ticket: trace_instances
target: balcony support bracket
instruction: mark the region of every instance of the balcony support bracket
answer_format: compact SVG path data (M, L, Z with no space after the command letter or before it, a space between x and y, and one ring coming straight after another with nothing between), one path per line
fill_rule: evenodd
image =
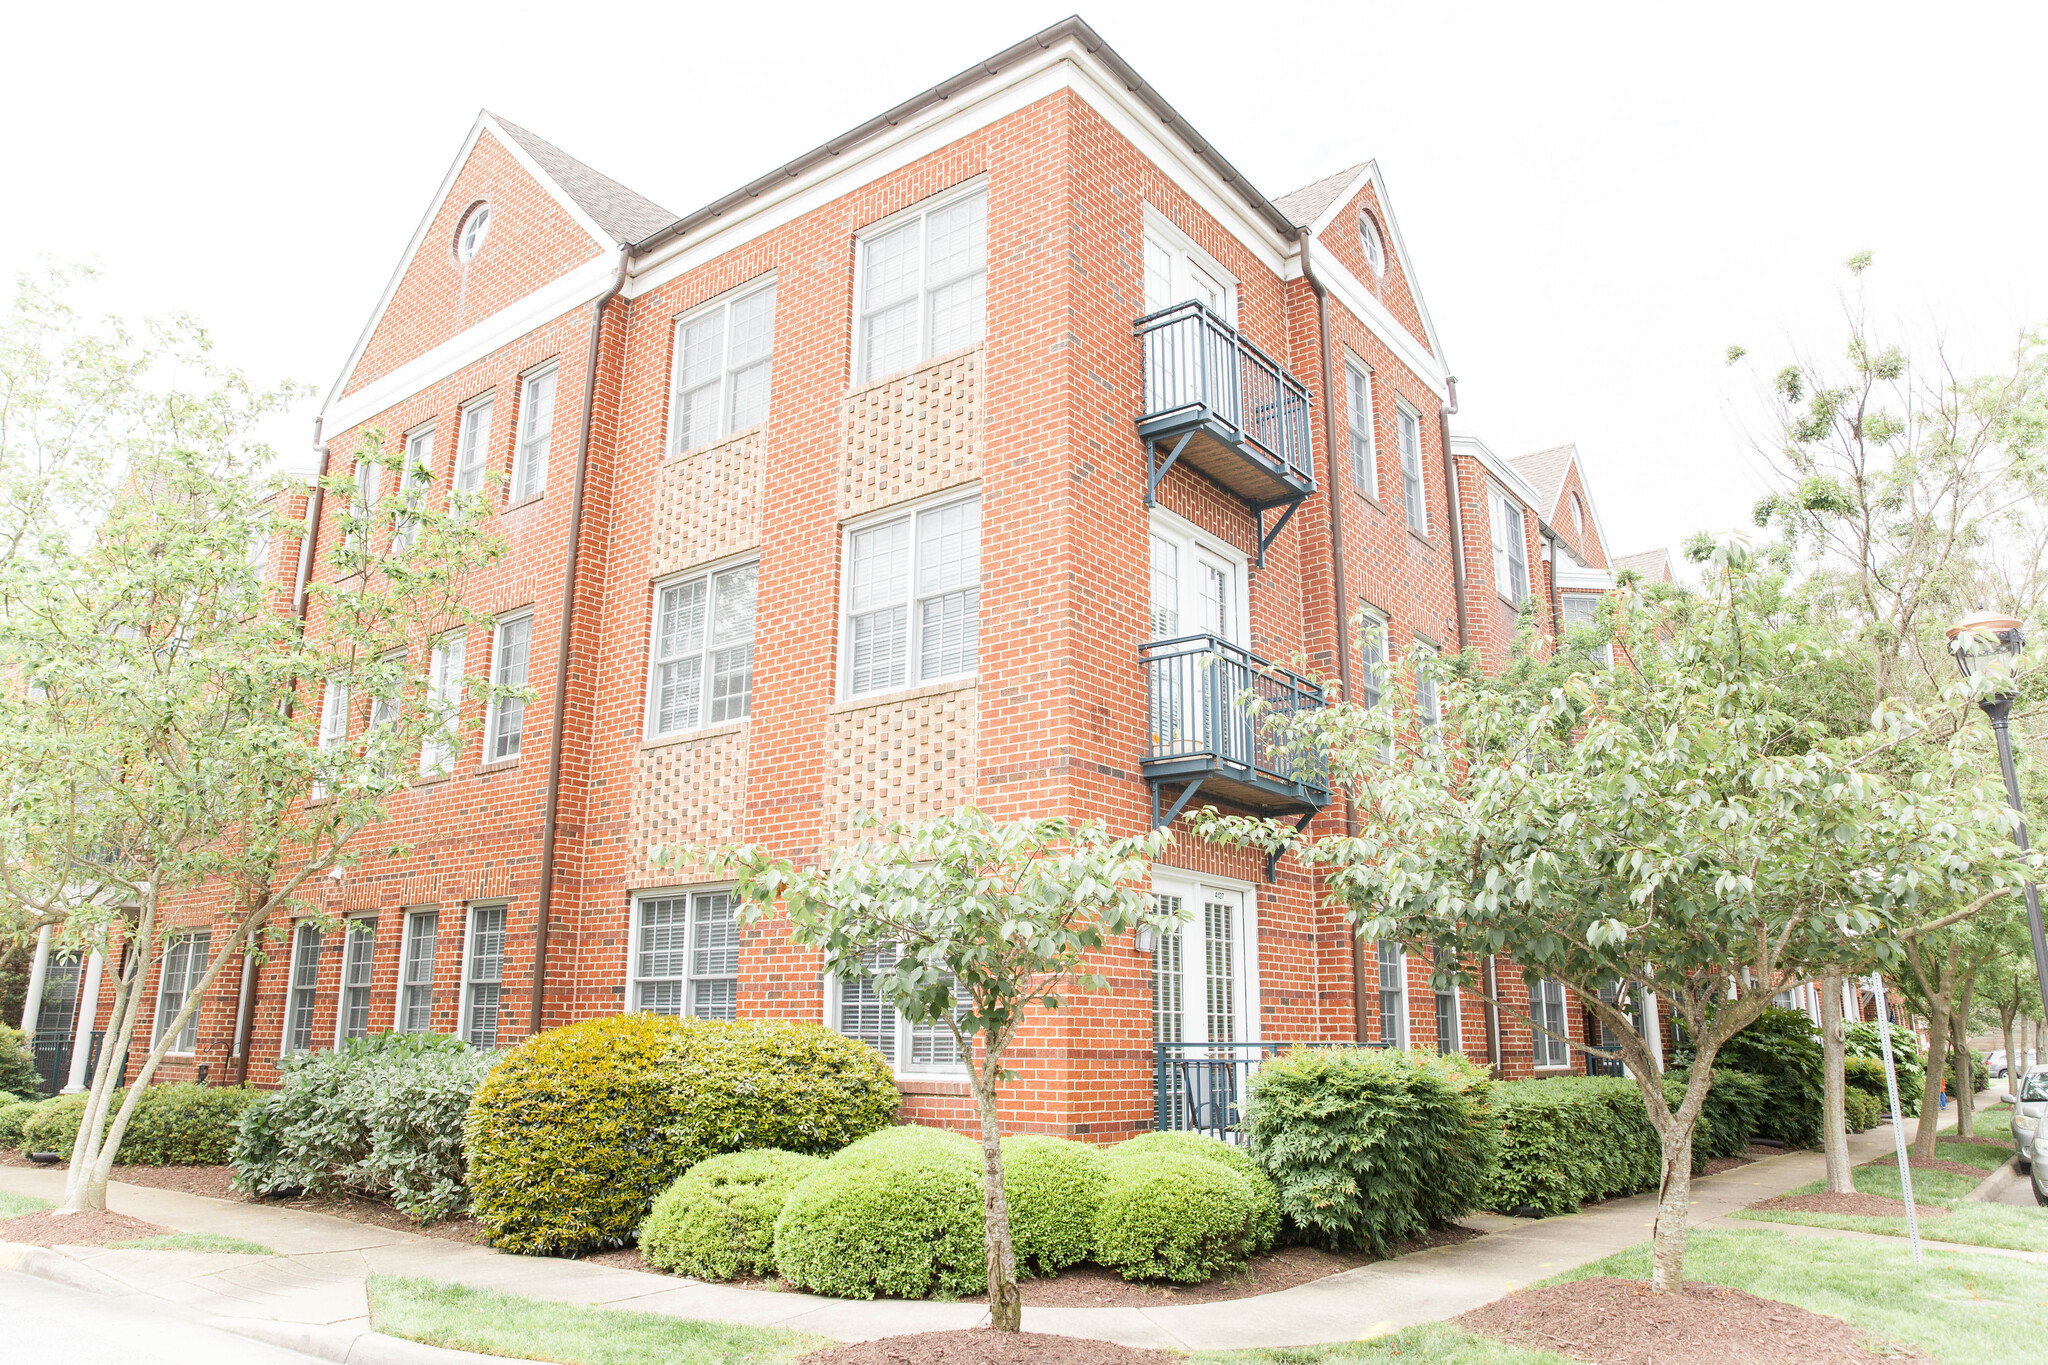
M1151 783L1152 828L1156 830L1169 825L1178 818L1202 787L1206 777L1198 775L1189 781L1162 820L1160 812L1160 782Z
M1172 466L1176 463L1194 435L1191 430L1182 433L1163 462L1158 459L1159 442L1147 440L1148 469L1145 505L1148 510L1156 505L1156 490Z
M1270 884L1276 881L1277 864L1284 850L1276 848L1269 852L1266 861L1266 881ZM1295 827L1296 835L1302 834L1317 812L1313 809L1303 813Z
M1253 509L1259 528L1257 567L1264 567L1268 549L1305 499L1296 498L1283 503L1257 504ZM1282 512L1269 531L1265 527L1265 512L1274 506L1281 506Z

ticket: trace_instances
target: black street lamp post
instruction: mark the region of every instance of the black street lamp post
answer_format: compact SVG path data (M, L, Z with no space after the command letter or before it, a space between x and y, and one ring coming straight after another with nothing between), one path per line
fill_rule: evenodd
M2009 714L2016 694L2012 679L2025 642L2018 619L1985 609L1971 614L1947 631L1951 650L1963 675L1970 680L1993 679L1997 689L1979 702L1994 728L2008 801L2018 817L2014 838L2023 852L2029 848L2028 829L2021 803L2009 732ZM2044 932L2038 889L2030 878L2024 885L2033 955L2044 1012L2048 1018L2048 937Z

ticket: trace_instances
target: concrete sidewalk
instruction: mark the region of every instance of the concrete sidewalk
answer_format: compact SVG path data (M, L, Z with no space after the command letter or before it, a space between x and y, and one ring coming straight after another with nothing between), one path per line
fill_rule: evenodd
M747 1289L555 1258L525 1257L316 1214L114 1183L109 1208L181 1231L231 1235L272 1247L278 1257L79 1248L38 1255L22 1269L102 1291L145 1294L181 1305L205 1321L330 1360L362 1360L369 1330L366 1279L381 1274L428 1277L545 1299L747 1324L787 1326L848 1341L980 1325L987 1313L981 1304L845 1300ZM1463 1221L1486 1235L1256 1297L1215 1303L1118 1308L1025 1308L1025 1329L1180 1350L1309 1344L1358 1338L1460 1314L1523 1286L1640 1243L1652 1232L1656 1197L1644 1195L1606 1203L1580 1214L1532 1221L1480 1214ZM1712 1224L1745 1205L1822 1178L1821 1154L1797 1151L1693 1182L1693 1225ZM53 1199L62 1197L63 1171L0 1168L0 1189ZM1891 1128L1887 1125L1850 1138L1852 1159L1861 1162L1893 1151Z

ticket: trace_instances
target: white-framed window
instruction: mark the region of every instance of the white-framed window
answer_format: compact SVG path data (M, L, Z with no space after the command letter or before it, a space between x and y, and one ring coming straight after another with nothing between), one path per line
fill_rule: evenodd
M1531 1017L1549 1031L1532 1030L1533 1046L1533 1067L1540 1069L1562 1068L1569 1065L1569 1045L1562 1040L1568 1036L1565 987L1557 980L1545 978L1537 981L1531 989Z
M159 1037L167 1030L203 977L210 959L211 932L177 934L166 943L160 968L155 1034ZM192 1054L195 1050L199 1010L195 1008L178 1032L168 1050L175 1054Z
M1145 311L1148 315L1190 300L1200 302L1226 322L1234 324L1235 279L1162 216L1148 207L1145 217L1144 262Z
M978 667L978 593L980 577L980 502L979 493L848 527L845 536L842 694L849 698L890 691L904 686L972 676Z
M734 898L729 888L643 894L635 900L628 1007L633 1011L724 1020L736 1018L739 948Z
M1399 942L1382 938L1376 943L1378 1008L1381 1041L1389 1047L1405 1048L1409 1041L1409 1032L1406 955Z
M646 710L646 735L656 738L740 719L750 714L758 571L757 561L661 583L655 587Z
M1260 1036L1252 896L1246 889L1187 874L1155 870L1152 889L1157 910L1178 922L1156 936L1153 966L1153 1017L1156 1043L1257 1042Z
M324 753L332 753L345 748L348 738L350 703L350 688L344 681L330 679L324 687L317 743L318 749ZM320 799L328 793L324 783L315 782L310 791L312 799Z
M1370 213L1361 211L1359 218L1358 227L1362 252L1368 267L1375 276L1383 275L1385 268L1385 251L1383 241L1377 224Z
M396 650L379 657L380 671L386 679L385 686L392 690L372 696L365 745L373 750L378 741L378 731L397 722L400 715L401 703L398 690L404 684L396 674L403 672L405 660L404 650ZM386 754L379 764L380 770L388 775L392 769L396 755Z
M768 415L772 385L775 285L771 277L765 284L755 283L679 319L675 326L671 418L669 452L682 453L761 423Z
M503 903L470 907L464 956L461 1036L477 1048L495 1048L498 1040L504 939L507 908Z
M1460 1009L1460 992L1454 982L1448 989L1432 988L1434 999L1436 1046L1440 1055L1448 1055L1462 1051Z
M530 611L499 620L494 629L491 668L491 683L500 688L523 688L527 686L533 618ZM492 697L487 722L484 750L486 762L498 762L518 757L521 750L525 701L517 696L500 695Z
M865 970L850 976L828 978L827 1000L829 1025L842 1035L868 1043L882 1053L897 1073L960 1073L964 1068L959 1048L950 1028L944 1023L913 1024L882 997L873 984L873 975L893 969L900 955L894 949L869 955L864 961Z
M460 741L460 712L466 653L466 635L456 632L442 637L434 643L430 652L425 705L435 722L422 743L419 764L421 775L439 775L451 772Z
M1371 373L1362 366L1347 360L1345 367L1347 401L1348 439L1352 480L1356 492L1377 500L1378 494Z
M1358 677L1358 702L1363 709L1372 710L1381 706L1385 699L1390 659L1389 627L1386 618L1370 607L1361 609L1359 620L1359 638L1361 665ZM1381 748L1382 758L1392 757L1391 737Z
M1529 589L1524 515L1520 505L1499 491L1490 489L1491 532L1496 593L1519 608L1527 600Z
M462 408L456 460L452 482L456 492L475 493L482 489L487 467L493 405L493 399L489 396L473 401Z
M1599 594L1566 592L1560 595L1560 607L1564 629L1567 634L1574 630L1584 628L1598 628ZM1587 650L1587 657L1605 666L1613 666L1613 648L1610 640Z
M403 924L398 997L394 1021L395 1030L401 1032L429 1032L433 1027L434 977L438 927L438 910L434 908L408 910Z
M288 985L284 1026L283 1051L287 1053L307 1051L312 1045L322 934L318 926L309 921L300 921L293 929L288 974Z
M541 494L545 490L552 431L555 415L558 366L552 364L525 377L522 384L518 437L512 477L511 501L518 502Z
M424 496L424 489L431 477L434 430L431 425L407 435L398 487L399 512L395 522L392 545L395 553L408 546L417 530L417 518L408 514L406 509Z
M1419 723L1426 728L1433 729L1441 725L1441 711L1438 684L1438 654L1434 647L1418 642L1415 665L1417 711Z
M269 576L272 534L270 514L266 511L250 519L248 539L245 543L245 563L252 578L259 585L268 582Z
M384 469L381 464L366 454L358 459L353 476L353 512L359 523L357 528L344 538L344 548L351 550L363 548L374 531L373 519L382 495Z
M1398 407L1397 419L1403 483L1403 498L1407 526L1419 535L1428 536L1429 528L1420 439L1420 418L1404 404Z
M347 920L344 926L343 955L340 1003L337 1011L335 1043L337 1047L349 1040L368 1035L377 921L373 916Z
M471 208L465 219L457 239L457 254L459 261L468 262L474 258L486 239L492 216L491 207L486 203L480 202Z
M945 195L866 232L857 242L856 281L856 375L862 384L910 368L925 360L980 342L985 322L987 188L978 187L966 193Z
M1154 639L1169 639L1184 635L1210 634L1237 645L1246 644L1248 563L1244 554L1163 509L1154 509L1151 518L1151 620Z

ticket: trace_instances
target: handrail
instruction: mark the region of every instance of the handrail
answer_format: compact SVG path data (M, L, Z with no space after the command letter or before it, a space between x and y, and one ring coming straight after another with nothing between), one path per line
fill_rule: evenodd
M1273 463L1312 488L1315 482L1309 430L1310 393L1305 385L1207 306L1191 299L1136 319L1133 329L1143 348L1144 404L1141 426L1180 414L1216 421L1256 447Z
M1319 754L1283 746L1268 736L1272 721L1326 705L1325 689L1298 674L1265 661L1237 644L1207 633L1147 642L1138 651L1147 673L1149 762L1205 758L1280 782L1327 792L1327 777Z

